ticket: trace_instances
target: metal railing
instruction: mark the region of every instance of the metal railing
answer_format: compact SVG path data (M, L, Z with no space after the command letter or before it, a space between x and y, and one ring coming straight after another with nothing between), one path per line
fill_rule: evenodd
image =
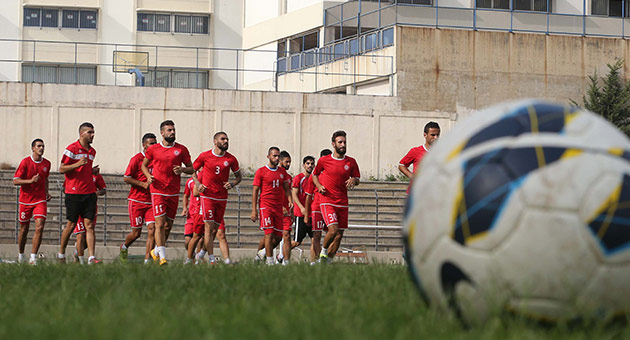
M404 196L396 196L396 194L405 191L396 189L362 189L358 196L350 196L350 211L351 215L349 228L346 233L344 244L378 251L383 250L402 249L401 228L400 224L403 204L389 204L388 208L397 207L399 211L389 212L390 218L384 218L382 210L387 204L383 205L382 201L385 194L390 198L396 200L404 199ZM236 207L235 212L224 218L236 221L231 225L227 225L228 231L226 235L230 237L232 246L238 248L253 246L252 242L244 242L242 238L259 236L258 228L249 219L249 212L251 208L251 192L243 193L242 186L236 186L236 192L230 196L237 199L229 201L231 205ZM123 222L113 220L121 215L112 214L108 208L120 206L122 201L127 202L125 197L110 198L107 193L98 199L98 219L95 227L98 243L104 246L109 244L122 242L125 238L115 235L124 232L129 232L128 219ZM63 183L57 180L52 180L50 184L50 191L56 204L49 203L48 221L46 230L50 231L56 221L59 229L54 238L44 237L47 241L59 242L62 231L66 224L65 216ZM16 243L20 226L18 221L19 201L19 187L15 187L14 206L15 215L14 224L14 239ZM183 220L178 216L171 234L175 236L170 242L183 242L177 238L183 235ZM112 195L122 193L123 186L116 183L109 183L108 190L113 189ZM371 200L375 203L351 204L355 199ZM373 218L352 218L352 214L362 214L373 215ZM365 206L372 206L373 209L365 210ZM305 246L311 243L305 240ZM123 228L116 228L117 224ZM8 186L4 186L5 192ZM51 210L57 208L55 212ZM6 225L11 223L1 223Z

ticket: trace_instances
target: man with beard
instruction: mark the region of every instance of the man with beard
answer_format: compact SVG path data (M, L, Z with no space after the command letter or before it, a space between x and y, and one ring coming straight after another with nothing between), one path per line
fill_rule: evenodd
M47 159L43 158L44 148L44 143L42 139L37 138L31 142L32 155L23 159L20 163L14 175L13 184L20 187L18 220L20 224L20 230L18 236L18 262L25 262L24 254L31 218L35 218L35 232L32 242L32 250L30 254L29 264L33 265L37 264L37 253L41 244L42 235L47 215L47 202L50 198L48 187L48 179L51 163Z
M276 261L285 265L289 264L291 252L291 232L293 224L292 211L288 206L289 200L289 196L293 199L291 195L288 195L283 202L283 216L282 235L282 239L280 242L280 250ZM288 173L291 163L291 157L289 153L283 150L279 155L279 166L285 169L290 183L292 183L292 176Z
M312 174L313 182L321 195L320 202L320 208L325 223L328 228L320 255L320 257L330 261L335 255L340 245L344 230L348 228L348 199L347 190L359 185L359 180L360 174L358 165L354 158L346 156L346 133L343 131L335 131L332 136L333 154L320 158Z
M227 151L229 147L229 139L227 133L222 131L214 134L213 139L214 148L200 154L195 161L193 165L195 170L203 170L200 180L197 175L193 175L197 191L200 197L201 211L203 215L204 229L204 237L205 247L209 255L210 264L215 262L215 257L213 252L214 246L214 239L223 220L228 198L228 191L240 183L242 177L237 158ZM225 237L225 231L219 234L222 239L220 245L224 258L226 264L230 264L229 251ZM200 238L200 235L194 235L188 248L193 250ZM234 174L235 178L233 181L229 181L230 170ZM189 249L189 256L193 253Z
M277 147L273 146L268 149L268 164L260 168L256 171L253 183L252 200L252 210L250 218L255 223L258 219L258 197L260 193L260 227L264 232L264 236L260 243L264 244L266 258L266 262L269 266L274 264L273 253L273 249L281 239L283 228L283 215L284 200L289 199L288 208L291 209L293 205L290 193L290 182L289 177L286 171L283 167L278 166L280 150ZM263 248L259 244L259 249Z
M131 186L128 196L128 209L131 227L131 231L126 237L124 242L120 247L120 257L122 261L127 261L128 249L134 241L140 237L143 225L146 223L148 231L148 235L146 243L145 259L145 263L149 262L150 252L154 247L155 220L151 203L151 195L148 181L141 168L145 155L146 150L152 145L157 143L156 136L152 133L146 133L142 138L142 143L143 151L138 153L130 159L128 166L124 175L124 182Z
M141 168L150 186L153 211L155 219L155 236L156 248L150 251L151 257L161 265L167 264L165 245L177 213L181 173L192 174L194 171L188 149L184 146L175 142L176 136L175 125L172 120L166 120L160 124L160 132L163 138L162 142L151 146L145 151L145 156ZM153 170L151 174L148 167L151 163Z
M413 176L417 171L421 161L435 141L437 141L440 135L440 128L438 123L431 121L425 125L424 132L425 144L414 148L410 149L408 153L400 160L398 168L403 174L411 180L406 192L409 193L409 189L411 188ZM413 173L408 169L413 163Z
M310 248L311 255L310 259L312 264L315 264L316 257L317 257L321 250L321 236L323 231L327 230L320 209L320 195L317 191L313 181L313 176L310 175L304 189L306 195L305 204L308 213L305 215L304 219L306 224L311 226L313 234L311 241L311 250ZM320 153L320 159L331 154L333 152L328 149L323 149Z
M65 250L71 234L80 216L83 218L89 255L88 264L94 264L99 262L95 256L95 237L93 221L96 213L96 187L93 178L93 174L98 174L98 166L92 167L96 152L91 146L94 138L94 126L88 122L83 122L79 128L79 140L67 146L63 153L59 172L65 175L65 199L67 223L61 235L60 250L57 256L60 262L65 263Z
M295 237L291 244L291 249L300 246L307 233L312 240L313 237L312 227L305 223L304 219L308 214L308 210L306 206L306 200L305 185L306 185L314 167L315 163L314 157L310 156L306 156L303 160L303 170L292 179L292 196L294 204L293 215L294 213Z

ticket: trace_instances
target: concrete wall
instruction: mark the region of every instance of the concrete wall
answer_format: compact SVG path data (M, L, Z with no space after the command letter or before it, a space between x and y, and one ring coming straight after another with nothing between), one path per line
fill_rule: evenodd
M617 57L625 60L625 71L630 67L630 46L627 40L607 38L497 32L438 29L431 28L397 27L396 55L398 95L401 101L403 110L418 110L455 112L464 109L477 109L508 99L533 97L546 98L568 103L570 98L580 102L588 84L588 76L596 71L601 75L607 73L606 63L614 63Z
M176 123L178 140L189 148L194 157L211 146L211 135L220 130L227 131L231 140L230 151L237 156L243 169L250 172L265 164L267 147L275 145L290 152L295 162L291 173L298 173L300 160L307 155L317 155L322 148L330 148L330 136L335 130L342 129L348 133L348 154L357 159L363 177L382 177L391 173L397 174L396 165L409 148L423 143L422 128L429 120L437 120L446 131L456 119L456 114L436 112L414 111L401 112L399 99L391 97L209 90L46 84L33 84L0 82L0 119L6 123L5 132L0 137L0 162L16 166L22 158L30 153L30 142L37 137L44 138L46 145L46 156L57 167L64 148L78 138L77 126L84 121L91 121L95 126L96 135L94 145L97 151L96 163L107 173L123 173L130 157L140 150L140 137L147 132L158 133L159 122L172 118Z

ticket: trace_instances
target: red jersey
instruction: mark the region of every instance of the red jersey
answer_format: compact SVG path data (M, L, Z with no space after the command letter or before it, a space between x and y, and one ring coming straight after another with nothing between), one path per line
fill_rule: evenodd
M313 181L313 176L309 176L308 180L306 180L306 185L305 183L304 189L305 195L306 195L312 196L311 211L310 209L311 212L320 210L319 206L320 202L320 195Z
M145 156L144 152L139 152L130 159L128 166L125 172L124 177L134 179L142 182L146 182L146 177L142 171L141 166ZM151 204L151 198L149 189L145 189L136 185L132 185L129 192L128 196L128 200L147 204ZM152 167L149 167L150 172Z
M350 177L359 178L360 174L358 165L353 157L345 156L341 159L334 158L332 154L320 158L313 172L313 174L318 176L320 184L326 188L326 192L320 195L321 203L325 203L343 206L348 206L348 200L346 182Z
M193 214L199 214L199 206L200 198L193 195L194 181L192 178L189 178L185 185L184 194L184 196L189 196L188 216L187 217L192 215Z
M92 171L93 161L97 151L91 147L87 151L80 143L78 139L77 141L67 146L63 153L61 163L67 165L73 164L85 157L88 161L86 164L65 173L65 194L90 194L96 191L92 177Z
M304 189L306 184L308 181L304 173L300 173L294 177L292 181L292 188L297 188L298 192L297 196L301 204L303 205L305 204L306 194ZM299 217L304 217L298 205L294 203L294 216Z
M255 174L253 182L253 185L260 187L260 202L259 204L260 208L282 209L286 200L284 188L284 182L290 182L289 176L285 169L279 166L274 169L270 168L266 165L258 169Z
M145 153L145 158L149 160L153 168L152 174L154 179L150 187L151 194L158 194L168 196L175 196L179 195L180 189L180 181L181 175L175 175L173 171L173 166L181 166L182 163L186 164L191 162L190 154L187 148L181 144L175 143L171 146L165 146L160 142L149 147Z
M98 175L92 175L92 177L96 190L101 190L106 188L106 185L104 180L101 174L96 174Z
M200 195L202 196L220 200L227 200L228 192L224 185L229 179L230 170L235 173L239 171L239 164L236 158L231 154L227 152L223 155L219 156L214 153L214 150L210 150L200 154L194 162L193 166L196 170L203 168L203 176L198 176L200 181L206 188Z
M422 158L426 155L428 151L424 145L418 146L420 147L411 148L407 154L401 159L399 163L404 166L408 167L413 163L413 169L412 173L415 174L419 167ZM413 179L411 179L409 185L407 189L408 194L412 184Z
M32 155L23 159L20 163L14 175L14 179L30 179L38 173L40 177L38 181L30 184L21 185L19 199L19 203L30 205L46 201L46 196L47 192L46 183L49 175L51 163L47 159L43 158L38 162L33 160Z

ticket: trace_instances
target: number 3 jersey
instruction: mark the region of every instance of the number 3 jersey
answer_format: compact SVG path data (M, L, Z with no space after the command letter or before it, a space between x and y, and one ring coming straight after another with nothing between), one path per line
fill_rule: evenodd
M213 149L208 151L201 153L194 162L193 166L195 170L203 169L201 176L199 176L199 181L207 188L202 192L200 194L201 196L219 200L227 200L228 195L228 191L224 186L229 179L230 170L235 173L239 171L239 164L236 158L228 152L223 155L216 155Z
M260 187L260 200L259 207L262 208L277 209L282 210L284 199L285 201L284 182L290 182L290 177L284 168L279 166L275 168L270 168L266 165L257 170L254 177L253 185Z

